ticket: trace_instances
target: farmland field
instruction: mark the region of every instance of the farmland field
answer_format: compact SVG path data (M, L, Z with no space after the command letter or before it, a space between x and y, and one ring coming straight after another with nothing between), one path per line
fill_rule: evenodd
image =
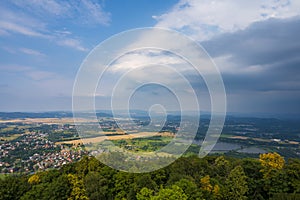
M91 138L87 138L74 140L57 142L57 144L71 144L76 145L84 143L84 144L89 143L96 143L101 142L105 140L122 140L140 138L144 138L156 136L172 136L172 134L167 132L162 133L152 132L139 132L141 133L129 134L124 134L109 136L100 136ZM105 133L106 135L106 132ZM114 133L115 135L115 132Z

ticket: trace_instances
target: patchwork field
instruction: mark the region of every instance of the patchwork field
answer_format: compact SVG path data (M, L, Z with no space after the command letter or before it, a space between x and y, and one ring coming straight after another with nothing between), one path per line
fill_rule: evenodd
M71 144L75 145L92 143L96 143L101 142L107 140L122 140L127 139L144 138L156 136L174 137L175 136L171 133L167 132L160 133L154 132L139 132L141 133L129 134L125 134L123 133L119 135L108 136L110 135L96 137L73 140L57 142L57 144ZM110 133L116 134L116 132L112 132ZM107 133L106 131L105 134Z
M3 137L0 137L0 140L5 141L11 141L19 137L20 136L22 135L20 134L14 134L12 135L7 136Z

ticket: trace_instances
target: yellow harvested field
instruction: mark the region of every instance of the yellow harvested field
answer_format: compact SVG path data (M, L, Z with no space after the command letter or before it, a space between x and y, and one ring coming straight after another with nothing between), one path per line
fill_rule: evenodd
M235 136L231 137L228 138L232 139L240 139L245 140L250 139L248 137L240 136Z
M58 142L55 144L71 144L76 145L81 144L96 143L101 142L105 140L118 140L129 139L140 138L158 136L171 136L169 137L175 136L171 133L167 133L167 132L162 133L152 132L139 132L141 133L132 134L128 134L109 136L101 136L92 138L88 138L75 140Z
M231 139L238 139L245 140L249 139L262 142L269 142L273 141L269 139L257 138L253 138L242 136L234 136L232 137L228 137Z
M108 135L119 134L117 135L122 135L127 134L123 131L113 131L115 132L111 131L106 131L102 132L102 134Z
M298 145L299 143L300 142L293 141L291 141L287 142L291 144Z

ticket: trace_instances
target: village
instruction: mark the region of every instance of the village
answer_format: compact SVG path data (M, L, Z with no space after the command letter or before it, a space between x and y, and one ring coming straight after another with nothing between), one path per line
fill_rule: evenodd
M29 133L24 133L18 138L14 140L5 142L0 144L0 173L7 173L26 172L28 173L41 170L45 170L51 168L59 168L64 165L81 159L82 156L87 154L87 152L83 150L83 148L79 146L75 148L65 145L56 144L48 139L48 133L31 132Z

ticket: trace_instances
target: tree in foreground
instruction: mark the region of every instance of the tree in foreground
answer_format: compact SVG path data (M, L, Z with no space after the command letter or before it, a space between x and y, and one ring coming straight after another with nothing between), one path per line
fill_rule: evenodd
M246 194L248 190L247 181L247 177L244 172L243 168L241 166L237 166L232 170L231 171L227 178L225 182L225 189L223 195L224 199L235 200L243 200L248 198L244 195Z
M153 195L154 191L147 188L143 188L136 196L137 200L180 200L187 200L188 198L186 194L184 192L179 186L175 185L174 185L170 188L161 188L157 194L158 195Z

